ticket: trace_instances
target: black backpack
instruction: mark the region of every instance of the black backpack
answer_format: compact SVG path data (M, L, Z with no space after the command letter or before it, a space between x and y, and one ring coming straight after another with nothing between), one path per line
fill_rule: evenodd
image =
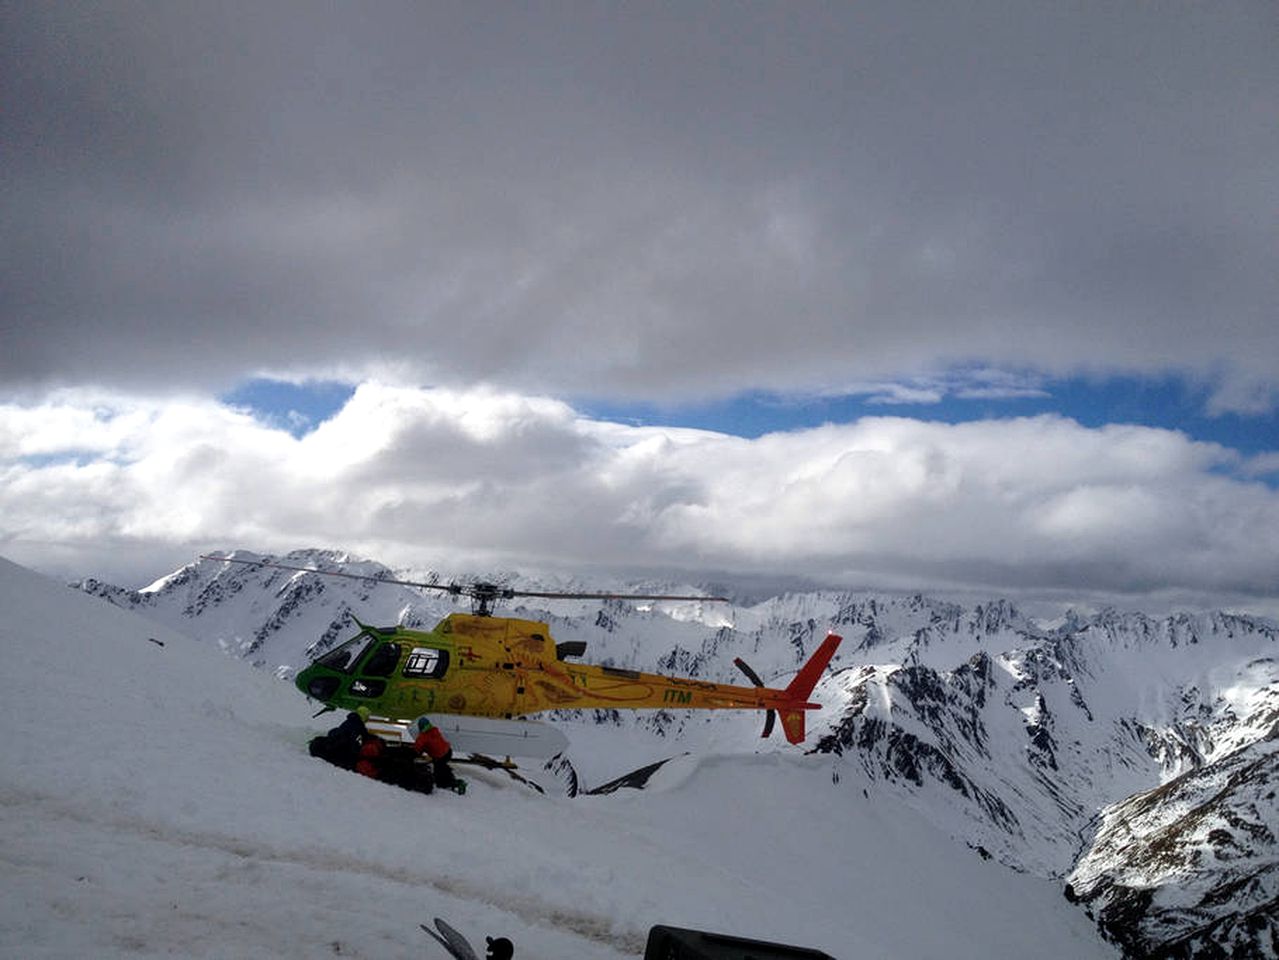
M325 734L313 738L308 745L310 755L326 761L347 770L353 769L358 758L360 749L367 732L360 716L352 711L342 723Z

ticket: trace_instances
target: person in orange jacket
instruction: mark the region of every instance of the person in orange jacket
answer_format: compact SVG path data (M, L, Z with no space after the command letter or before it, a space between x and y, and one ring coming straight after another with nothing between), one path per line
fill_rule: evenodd
M383 779L382 761L386 751L385 745L381 738L371 733L366 735L361 745L354 768L355 772L374 779Z
M431 723L428 717L420 716L413 727L418 731L412 747L415 753L429 756L432 763L433 778L436 786L461 793L465 791L465 782L457 778L449 765L452 755L452 748L440 729Z

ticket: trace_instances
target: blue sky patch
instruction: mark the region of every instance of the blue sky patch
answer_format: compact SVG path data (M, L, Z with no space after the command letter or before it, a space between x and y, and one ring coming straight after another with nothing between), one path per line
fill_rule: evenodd
M274 427L285 430L296 438L304 436L341 410L354 393L355 386L335 381L310 381L295 383L266 379L254 379L219 397L219 401L229 406L249 409L257 419Z
M83 468L106 462L119 462L101 451L77 448L43 453L22 455L17 459L23 466L38 470L65 466L79 468Z
M902 416L932 421L955 423L1055 413L1094 429L1109 424L1132 424L1181 431L1194 440L1215 442L1249 456L1279 450L1279 412L1250 416L1236 414L1208 415L1205 411L1209 390L1178 377L1148 378L1127 377L1038 380L1028 377L1017 382L983 383L961 378L916 380L866 385L843 395L793 397L765 392L751 392L723 401L674 407L652 404L630 404L585 400L576 405L581 412L595 418L645 425L700 428L751 438L771 432L850 422L869 416Z
M579 399L569 401L586 417L638 425L699 428L747 438L835 423L849 423L868 416L901 416L937 422L956 423L1046 414L1062 415L1093 429L1110 424L1131 424L1181 431L1193 440L1215 442L1248 457L1279 451L1279 411L1260 415L1206 414L1209 388L1178 377L1077 377L1051 380L1030 375L1006 375L981 372L861 384L837 395L802 396L756 391L713 402L671 405ZM257 419L301 438L338 412L354 394L354 385L333 381L288 382L255 378L219 398L222 403L250 410ZM1272 473L1261 476L1273 485L1279 478Z

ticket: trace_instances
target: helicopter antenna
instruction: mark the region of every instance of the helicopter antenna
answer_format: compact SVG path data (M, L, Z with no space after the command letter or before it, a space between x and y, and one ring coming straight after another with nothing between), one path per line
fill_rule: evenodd
M491 616L494 604L499 601L524 597L542 599L573 599L730 602L728 598L720 596L592 592L523 591L480 580L469 584L455 583L445 584L411 581L286 564L275 561L200 555L200 559L230 563L259 568L263 567L332 576L372 583L399 585L439 591L455 596L466 596L471 599L473 613L478 616Z

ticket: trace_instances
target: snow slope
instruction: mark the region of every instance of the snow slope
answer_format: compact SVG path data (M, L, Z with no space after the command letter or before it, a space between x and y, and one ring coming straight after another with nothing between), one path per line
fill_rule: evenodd
M321 764L305 754L307 738L326 725L290 687L171 629L0 560L0 643L5 663L0 682L0 957L444 957L416 924L439 914L480 944L484 934L510 936L518 959L638 957L652 923L688 926L816 947L842 958L1101 958L1115 955L1053 883L1016 874L949 839L904 806L875 805L857 768L793 751L688 755L665 766L646 790L572 799L538 795L493 773L472 773L468 795L413 795Z

